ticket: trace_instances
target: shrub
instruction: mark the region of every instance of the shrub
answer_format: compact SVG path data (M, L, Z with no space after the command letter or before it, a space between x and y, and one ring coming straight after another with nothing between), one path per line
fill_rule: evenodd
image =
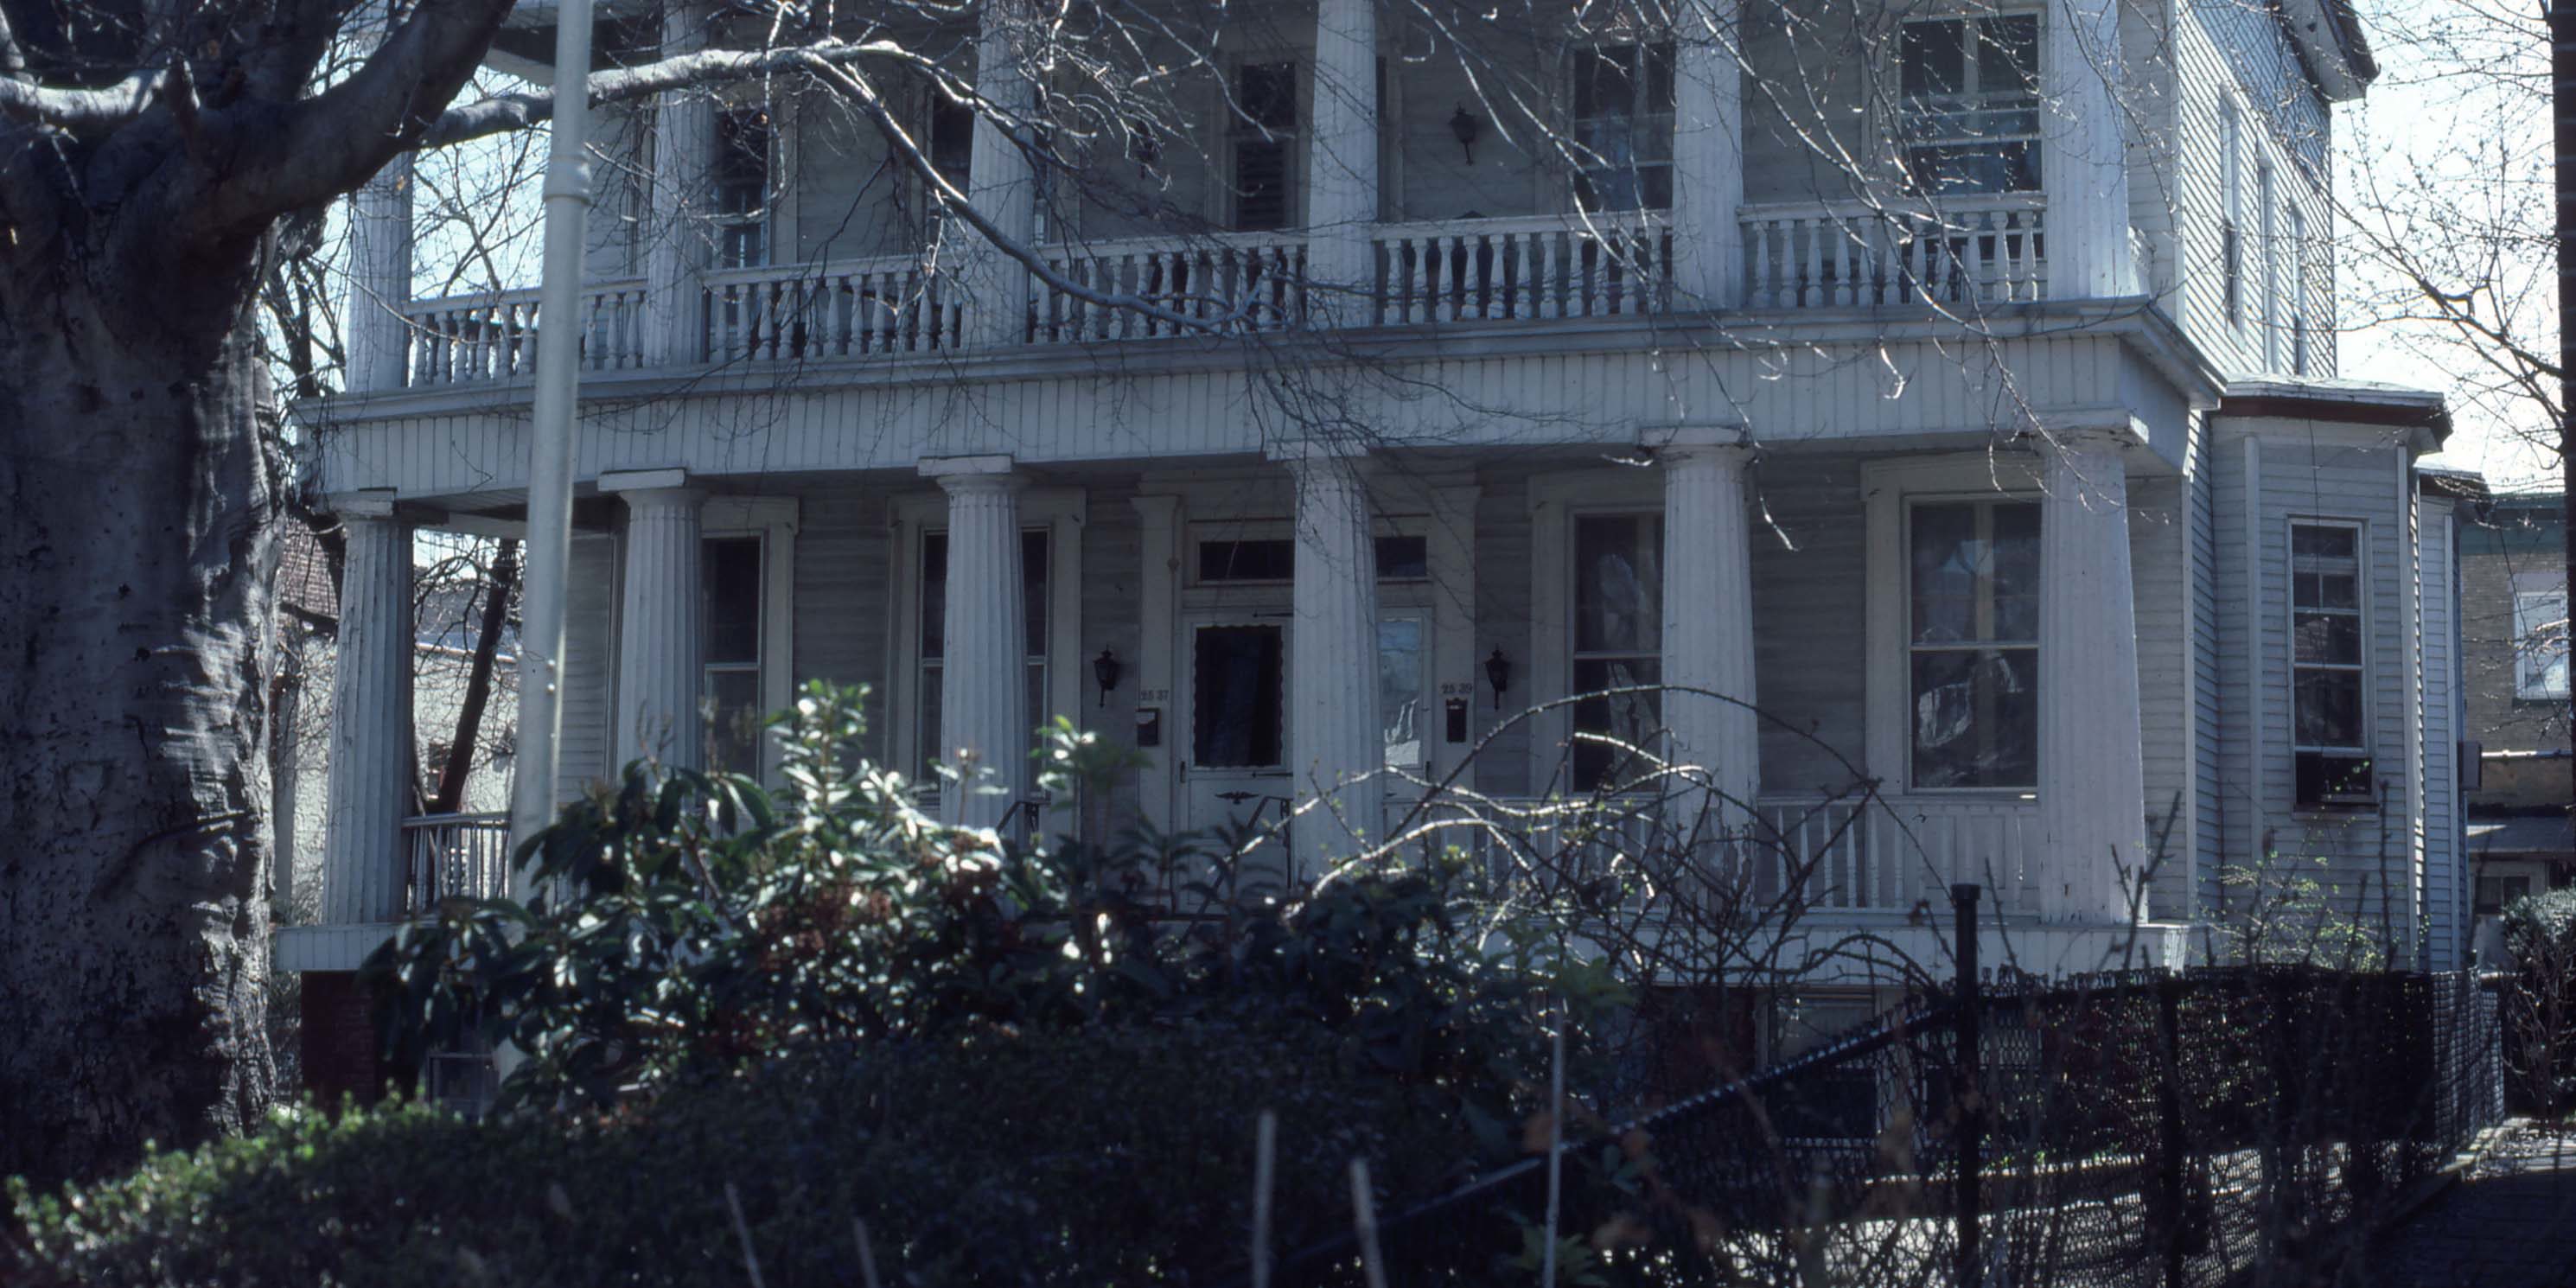
M19 1272L29 1284L173 1285L742 1284L746 1276L724 1189L733 1185L770 1285L857 1283L854 1219L865 1220L885 1281L930 1284L1210 1283L1246 1260L1255 1112L1279 1113L1278 1246L1295 1247L1347 1222L1347 1160L1366 1155L1390 1205L1425 1196L1456 1180L1478 1151L1449 1115L1428 1111L1419 1094L1337 1063L1334 1035L1314 1025L1259 1031L1217 1021L1162 1027L1045 1032L979 1027L935 1044L803 1053L726 1082L681 1084L632 1113L468 1122L411 1105L342 1113L280 1112L264 1131L183 1153L159 1153L126 1179L48 1197L19 1196L29 1246Z
M2506 1031L2508 1084L2521 1108L2556 1116L2576 1106L2576 889L2559 889L2519 899L2505 909L2502 922L2505 945L2512 967L2502 1000Z

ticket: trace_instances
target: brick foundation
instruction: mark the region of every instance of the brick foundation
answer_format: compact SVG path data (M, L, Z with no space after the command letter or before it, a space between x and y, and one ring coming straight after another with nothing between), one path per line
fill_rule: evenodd
M323 1106L336 1106L345 1094L366 1105L381 1100L390 1071L379 1056L366 993L358 986L355 972L315 972L302 974L300 1048L305 1088Z

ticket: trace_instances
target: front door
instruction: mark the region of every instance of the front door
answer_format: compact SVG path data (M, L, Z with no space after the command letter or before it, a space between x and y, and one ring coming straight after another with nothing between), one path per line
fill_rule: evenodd
M1185 625L1186 672L1183 681L1187 740L1181 766L1189 828L1207 832L1248 821L1271 825L1282 818L1285 802L1295 794L1288 766L1287 688L1289 638L1287 613L1196 617Z

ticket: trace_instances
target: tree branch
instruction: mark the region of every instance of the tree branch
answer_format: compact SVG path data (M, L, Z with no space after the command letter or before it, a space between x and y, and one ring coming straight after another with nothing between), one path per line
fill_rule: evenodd
M104 130L131 121L148 109L159 93L166 71L139 71L110 86L94 88L47 87L16 79L0 78L0 117L76 131Z
M633 67L592 73L587 82L592 106L628 101L694 86L749 79L813 63L837 64L875 56L924 68L935 68L930 61L902 45L887 41L849 43L836 40L763 50L703 50ZM420 140L423 147L445 146L539 125L553 118L557 91L546 88L495 96L446 110Z

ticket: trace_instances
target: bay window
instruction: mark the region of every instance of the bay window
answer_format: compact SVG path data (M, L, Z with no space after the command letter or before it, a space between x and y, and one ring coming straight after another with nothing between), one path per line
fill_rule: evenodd
M2297 801L2303 805L2367 804L2371 799L2371 764L2365 732L2365 611L2361 591L2359 526L2345 523L2302 523L2291 526L2293 739Z
M2028 500L1916 501L1907 511L1907 644L1911 786L1916 789L2026 789L2037 785L2041 506Z
M1907 176L1917 190L1933 194L2037 191L2042 185L2040 144L2039 17L2027 13L1904 22L1900 35L1901 127Z
M1575 516L1571 596L1574 617L1571 692L1578 695L1661 682L1663 517L1659 514L1592 514ZM1660 694L1651 691L1579 698L1573 709L1572 785L1583 792L1613 786L1641 769L1630 748L1645 748L1662 726Z

